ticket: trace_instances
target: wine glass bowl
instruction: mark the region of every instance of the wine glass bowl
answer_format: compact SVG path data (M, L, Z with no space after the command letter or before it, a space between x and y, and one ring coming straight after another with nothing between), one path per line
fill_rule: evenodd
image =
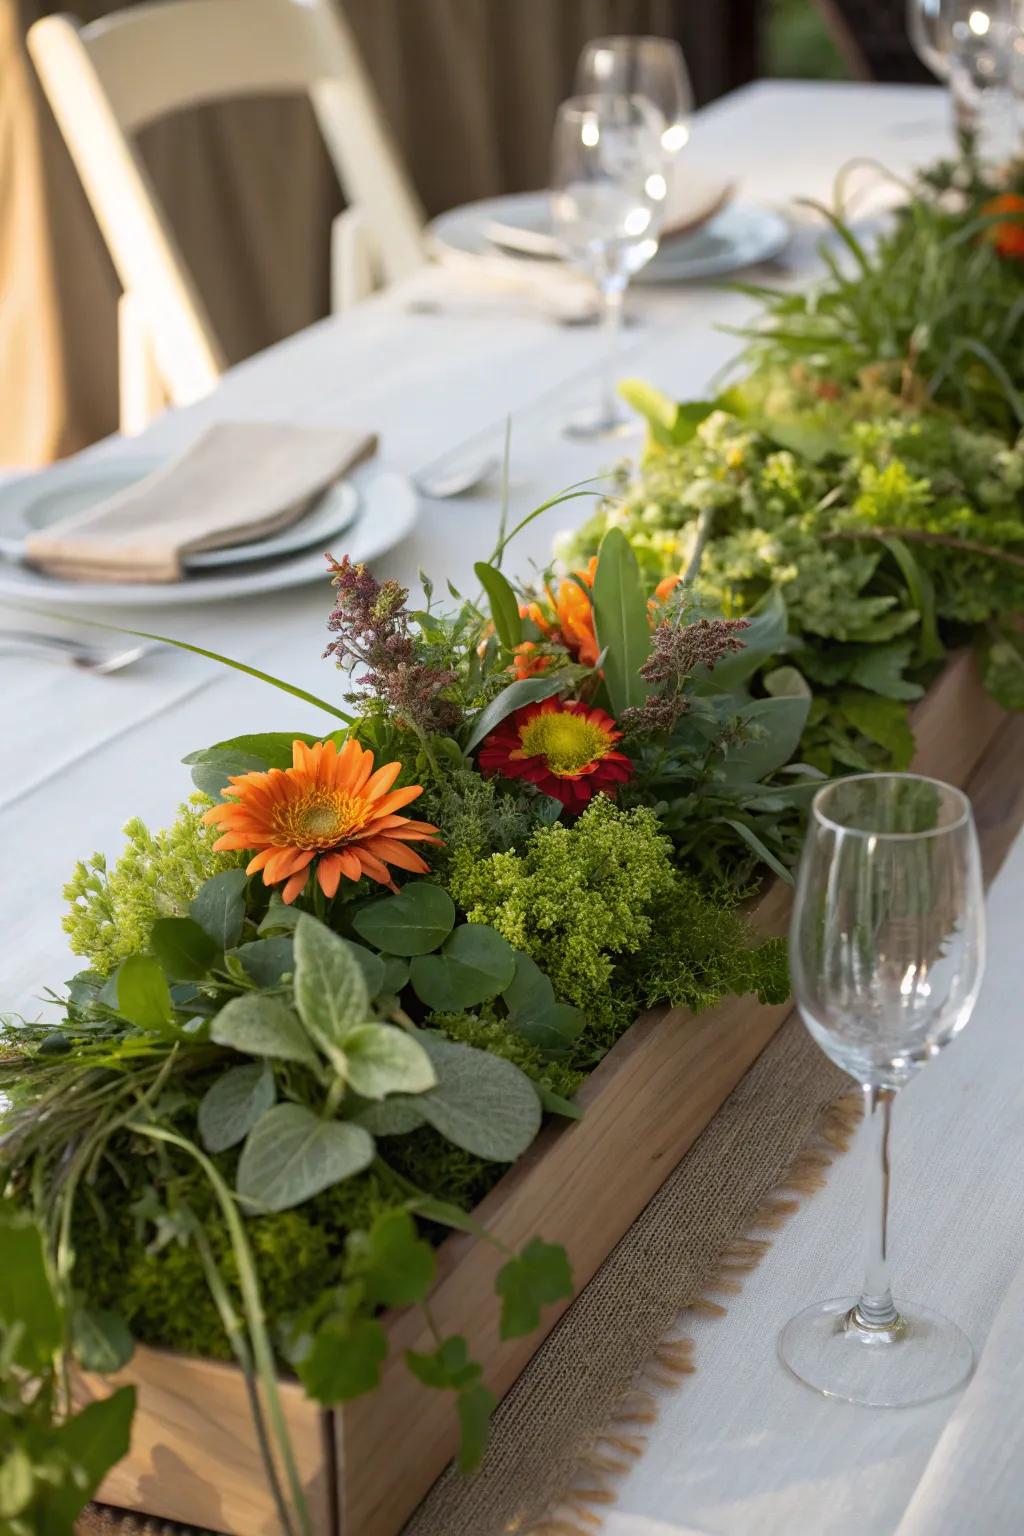
M956 1325L927 1307L893 1300L887 1258L891 1110L897 1092L965 1026L977 1000L985 964L984 904L980 857L970 804L963 792L939 781L910 774L860 774L825 786L815 796L799 870L790 935L790 957L795 999L810 1033L829 1058L860 1081L865 1097L868 1136L874 1141L864 1284L861 1293L811 1305L789 1322L779 1337L779 1355L793 1376L826 1395L873 1406L905 1406L927 1402L960 1386L973 1368L972 1344Z
M584 46L577 65L574 92L579 95L612 94L622 96L640 96L651 102L664 119L661 135L662 150L671 160L688 144L690 135L689 120L693 110L693 93L682 50L675 39L652 36L624 36L597 37Z

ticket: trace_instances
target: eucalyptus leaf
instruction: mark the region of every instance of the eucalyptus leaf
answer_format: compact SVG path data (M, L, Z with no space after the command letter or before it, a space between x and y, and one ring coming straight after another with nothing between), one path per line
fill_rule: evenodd
M464 924L454 930L438 954L414 957L411 968L412 985L420 999L436 1012L454 1012L476 1006L495 997L513 982L516 966L516 954L506 940L492 928L482 924Z
M264 771L268 765L263 758L253 753L225 746L204 749L191 753L183 759L184 764L190 766L192 780L196 788L213 800L220 800L232 777L255 771Z
M150 933L150 948L168 977L173 980L199 980L206 976L219 953L217 943L194 919L186 917L156 918Z
M626 708L642 706L649 690L639 672L650 652L651 643L646 594L635 554L622 529L612 526L602 538L592 589L593 616L598 645L604 653L604 678L614 715L620 716Z
M543 1012L555 1003L554 989L550 980L531 957L519 951L515 951L515 970L512 980L503 992L503 999L511 1015L522 1015L527 1016L531 1013Z
M322 740L330 740L339 745L345 738L348 732L343 729L329 734L325 737L303 732L276 732L245 734L215 744L211 751L233 751L251 755L261 760L266 768L289 769L293 763L293 742L300 741L311 747Z
M410 969L409 961L401 957L386 955L381 957L383 964L383 977L378 992L394 995L399 995L409 981Z
M236 947L241 936L245 916L244 893L248 882L244 869L238 868L218 873L205 882L190 905L190 915L218 946L222 951Z
M437 948L452 930L455 920L455 907L448 893L439 886L423 881L415 881L404 885L397 895L376 900L358 910L353 919L353 926L360 937L386 954L412 956L425 954Z
M295 930L295 1000L297 1009L308 1033L328 1056L337 1071L345 1073L343 1043L349 1031L368 1017L370 1009L368 992L362 969L351 948L344 940L311 915L303 914Z
M552 1003L545 1009L514 1014L509 1017L509 1026L547 1056L553 1058L563 1056L585 1026L586 1018L581 1010L568 1004Z
M260 988L269 989L280 986L285 977L294 973L295 963L293 939L286 935L277 935L273 937L258 939L241 946L232 953L242 966L247 976Z
M390 1094L418 1094L434 1086L437 1080L430 1058L417 1039L400 1027L388 1024L366 1023L349 1030L344 1039L344 1076L350 1087L361 1096L373 1100L379 1100Z
M215 1154L226 1150L242 1141L261 1117L275 1103L275 1080L268 1062L264 1061L233 1067L213 1083L200 1102L198 1113L198 1128L205 1150Z
M167 1033L173 1022L173 1009L167 979L160 964L152 955L131 955L122 961L116 973L117 1010L139 1028L148 1032Z
M544 674L511 682L477 716L465 746L466 754L470 753L510 715L529 704L542 701L563 691L568 685L566 677L557 670L554 674Z
M249 1133L239 1160L236 1183L238 1197L259 1209L275 1213L296 1206L325 1189L362 1171L374 1159L374 1140L365 1129L349 1122L323 1119L300 1104L278 1104L266 1112Z
M302 913L301 909L284 903L279 893L275 890L271 895L268 909L257 930L261 937L282 933L292 933Z
M256 994L250 994L230 999L211 1023L210 1038L215 1042L252 1056L296 1062L315 1070L319 1068L320 1062L310 1040L295 1014L283 1003L273 998Z
M343 940L361 970L367 993L370 998L375 998L385 991L396 992L401 988L389 986L386 979L390 958L379 955L363 945L351 940ZM405 966L406 978L409 967ZM396 962L401 966L405 962Z

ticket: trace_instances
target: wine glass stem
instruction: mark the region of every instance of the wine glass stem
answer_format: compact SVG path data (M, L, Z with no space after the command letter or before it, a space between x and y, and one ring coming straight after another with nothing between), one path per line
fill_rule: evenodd
M603 414L606 421L613 422L621 414L617 390L624 296L626 283L618 278L605 278L601 284L602 312L602 325L604 340Z
M890 1158L890 1138L892 1105L895 1098L894 1090L865 1084L863 1088L868 1129L872 1142L866 1234L866 1260L864 1288L851 1317L851 1322L860 1327L876 1330L890 1330L901 1322L891 1294L888 1255L888 1214L891 1169Z

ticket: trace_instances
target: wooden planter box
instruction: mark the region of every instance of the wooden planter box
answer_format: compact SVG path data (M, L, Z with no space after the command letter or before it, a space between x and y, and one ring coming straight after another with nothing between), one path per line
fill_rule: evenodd
M535 1234L565 1243L578 1289L584 1286L718 1110L790 1012L790 1004L768 1007L746 996L695 1017L684 1010L652 1012L641 1017L587 1080L578 1097L586 1112L582 1121L548 1127L476 1210L476 1217L494 1234L516 1250ZM276 1536L278 1527L251 1423L243 1380L236 1368L141 1347L117 1381L136 1384L139 1399L130 1453L104 1483L100 1497L111 1504L238 1536ZM327 1413L308 1401L294 1381L281 1384L292 1437L314 1515L316 1536L394 1536L455 1452L458 1431L446 1397L419 1385L404 1366L403 1350L433 1348L416 1309L387 1318L392 1350L379 1391ZM500 1396L510 1388L568 1304L546 1309L542 1327L528 1338L500 1341L493 1279L503 1257L490 1245L457 1233L442 1244L431 1310L442 1333L463 1333L489 1384ZM917 771L964 785L1006 717L981 688L972 655L956 656L914 711ZM782 933L788 920L789 890L779 882L768 889L755 914L759 930ZM82 1400L110 1391L109 1379L82 1378Z

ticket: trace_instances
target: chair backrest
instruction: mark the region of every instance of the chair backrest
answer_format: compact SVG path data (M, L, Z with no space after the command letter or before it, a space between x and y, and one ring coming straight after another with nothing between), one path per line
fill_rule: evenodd
M383 122L371 85L345 22L331 0L157 0L82 26L71 16L44 17L28 31L29 49L125 290L137 301L149 327L158 368L173 402L183 404L206 393L224 368L224 354L130 135L167 114L201 103L250 95L307 93L347 200L363 212L372 230L384 279L392 281L423 263L422 212Z
M908 34L905 0L816 0L853 77L866 80L932 83L934 78L916 56Z

